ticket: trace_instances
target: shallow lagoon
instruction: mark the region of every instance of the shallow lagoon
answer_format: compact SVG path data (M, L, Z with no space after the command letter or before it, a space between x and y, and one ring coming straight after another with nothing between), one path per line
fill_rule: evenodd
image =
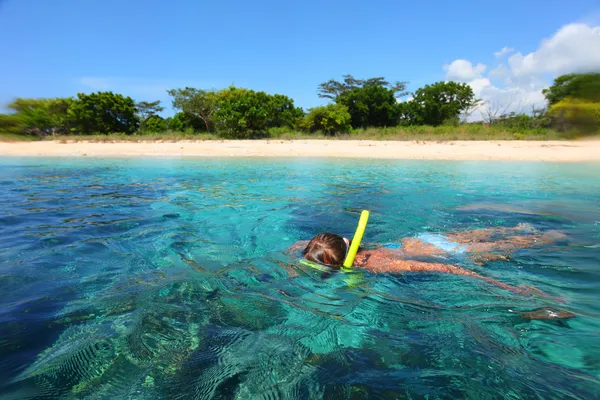
M600 164L390 161L302 159L85 159L5 158L0 160L0 391L2 399L81 398L189 399L196 398L353 398L589 399L600 397ZM291 244L325 230L351 236L361 209L372 210L365 241L379 244L426 232L444 232L528 223L540 230L561 230L569 239L548 247L519 250L510 259L479 266L460 259L446 260L514 285L529 284L565 300L565 304L539 297L522 297L474 279L440 274L412 275L333 274L328 276L298 264L283 251ZM557 321L533 321L520 318L519 312L550 306L574 313L577 318Z

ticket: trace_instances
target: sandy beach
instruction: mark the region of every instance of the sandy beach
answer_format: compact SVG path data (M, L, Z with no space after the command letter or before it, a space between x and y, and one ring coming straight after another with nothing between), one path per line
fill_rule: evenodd
M311 140L282 141L278 140L243 140L225 141L137 142L119 142L109 143L44 141L36 142L0 142L0 156L120 157L153 157L157 156L176 157L325 157L446 160L487 160L567 162L600 161L600 140L556 141L454 141L443 142L391 141Z

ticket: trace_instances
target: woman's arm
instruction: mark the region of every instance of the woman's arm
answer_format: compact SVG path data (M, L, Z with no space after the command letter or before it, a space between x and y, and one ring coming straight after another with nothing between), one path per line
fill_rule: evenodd
M535 288L527 286L516 287L499 281L495 279L483 276L475 272L449 264L424 262L412 260L404 260L394 257L394 254L388 254L388 252L374 250L361 252L357 258L357 265L360 267L375 273L380 273L411 272L424 273L439 272L472 277L517 294L527 296L534 294L555 299L547 295Z

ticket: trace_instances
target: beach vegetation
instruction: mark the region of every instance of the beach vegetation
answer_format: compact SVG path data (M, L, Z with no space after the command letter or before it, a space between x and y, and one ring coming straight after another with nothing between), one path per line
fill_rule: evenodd
M298 125L301 130L310 133L315 133L319 132L328 136L331 136L336 134L349 132L352 128L352 118L346 106L342 104L327 104L329 105L315 107L309 110L308 114L304 118Z
M596 131L600 125L600 102L594 102L573 98L566 98L551 106L549 113L555 125L559 126L561 130L567 132L592 133Z
M453 82L439 82L419 88L413 95L413 99L408 102L408 109L404 109L404 115L409 114L408 117L411 124L438 126L447 123L453 125L457 125L461 114L477 106L481 101L476 99L472 88L468 84Z
M336 100L337 104L342 105L346 107L351 117L351 123L353 128L380 127L394 126L398 125L399 117L400 116L398 103L394 95L394 91L379 84L374 84L354 88L341 94Z
M168 128L166 120L162 117L158 115L154 114L148 117L142 121L143 129L141 126L139 133L156 133L165 132Z
M75 133L84 134L118 132L133 133L138 129L139 123L139 118L136 114L136 106L134 101L131 97L109 92L99 92L89 94L79 93L76 101L72 101L67 110L68 131Z
M267 133L269 128L284 127L290 128L294 127L303 114L302 110L295 107L293 101L285 95L270 95L261 91L257 92L249 89L239 88L232 86L217 93L217 108L214 115L214 120L217 133L226 138L234 138L238 139L258 137Z
M2 116L5 122L13 133L20 133L42 137L55 134L68 133L72 122L67 113L73 102L72 99L66 98L42 99L27 99L19 98L8 104L8 108L13 113Z
M135 140L150 140L161 137L170 140L193 138L255 139L260 138L323 138L391 140L556 139L598 134L600 125L600 74L571 74L558 77L550 87L543 92L547 100L547 108L533 107L527 112L510 112L506 109L485 108L468 84L456 82L437 82L418 89L407 98L406 83L401 81L391 83L382 77L359 79L345 74L342 80L330 80L317 86L317 95L330 101L306 111L295 105L294 100L288 96L232 86L222 89L200 89L188 87L168 90L175 114L168 116L161 115L165 110L160 101L135 101L130 97L111 92L81 93L72 98L29 99L17 98L6 106L8 112L0 115L0 139L5 140L36 138L91 138L95 140L104 135L110 140L130 136ZM476 110L483 116L475 121L469 116Z
M156 101L149 102L147 101L141 101L136 104L136 112L140 121L140 125L139 130L143 132L149 129L152 131L157 132L166 130L166 124L162 124L158 123L162 118L157 114L165 110L160 104L160 100ZM152 125L147 126L149 122Z
M215 90L205 90L187 87L182 89L172 89L167 91L172 98L172 105L174 109L183 112L187 119L196 128L194 121L202 121L202 126L199 130L210 132L214 130L214 124L213 115L217 109L218 96Z
M568 98L583 100L590 102L600 102L600 73L585 73L583 74L568 74L557 77L552 85L548 88L542 91L550 107Z
M377 77L366 79L358 79L350 75L344 75L343 80L339 81L332 79L326 82L319 84L317 92L319 97L333 100L337 100L340 96L355 89L363 89L361 88L376 86L383 87L393 92L395 97L402 97L408 94L406 90L407 82L398 81L391 83L382 77Z

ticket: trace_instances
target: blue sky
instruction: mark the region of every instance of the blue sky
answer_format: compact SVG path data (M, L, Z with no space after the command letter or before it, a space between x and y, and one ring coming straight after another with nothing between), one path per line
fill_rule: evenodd
M454 60L466 60L473 65L483 65L475 75L462 75L466 80L483 76L501 63L494 54L506 46L525 55L538 51L543 40L550 38L565 25L581 22L594 29L598 26L600 3L590 0L506 0L501 2L428 0L414 1L310 1L298 2L270 1L243 1L143 0L0 0L0 102L5 103L15 97L39 97L72 96L79 92L110 90L128 95L137 100L163 100L170 106L165 89L179 87L221 88L231 84L291 96L299 106L309 107L324 103L316 94L317 84L350 73L357 77L384 76L389 79L409 81L409 89L414 90L425 84L447 79L448 67ZM540 71L546 80L556 71ZM494 87L503 89L507 83L496 83ZM596 59L585 61L594 67ZM596 35L597 31L593 30L586 35Z

